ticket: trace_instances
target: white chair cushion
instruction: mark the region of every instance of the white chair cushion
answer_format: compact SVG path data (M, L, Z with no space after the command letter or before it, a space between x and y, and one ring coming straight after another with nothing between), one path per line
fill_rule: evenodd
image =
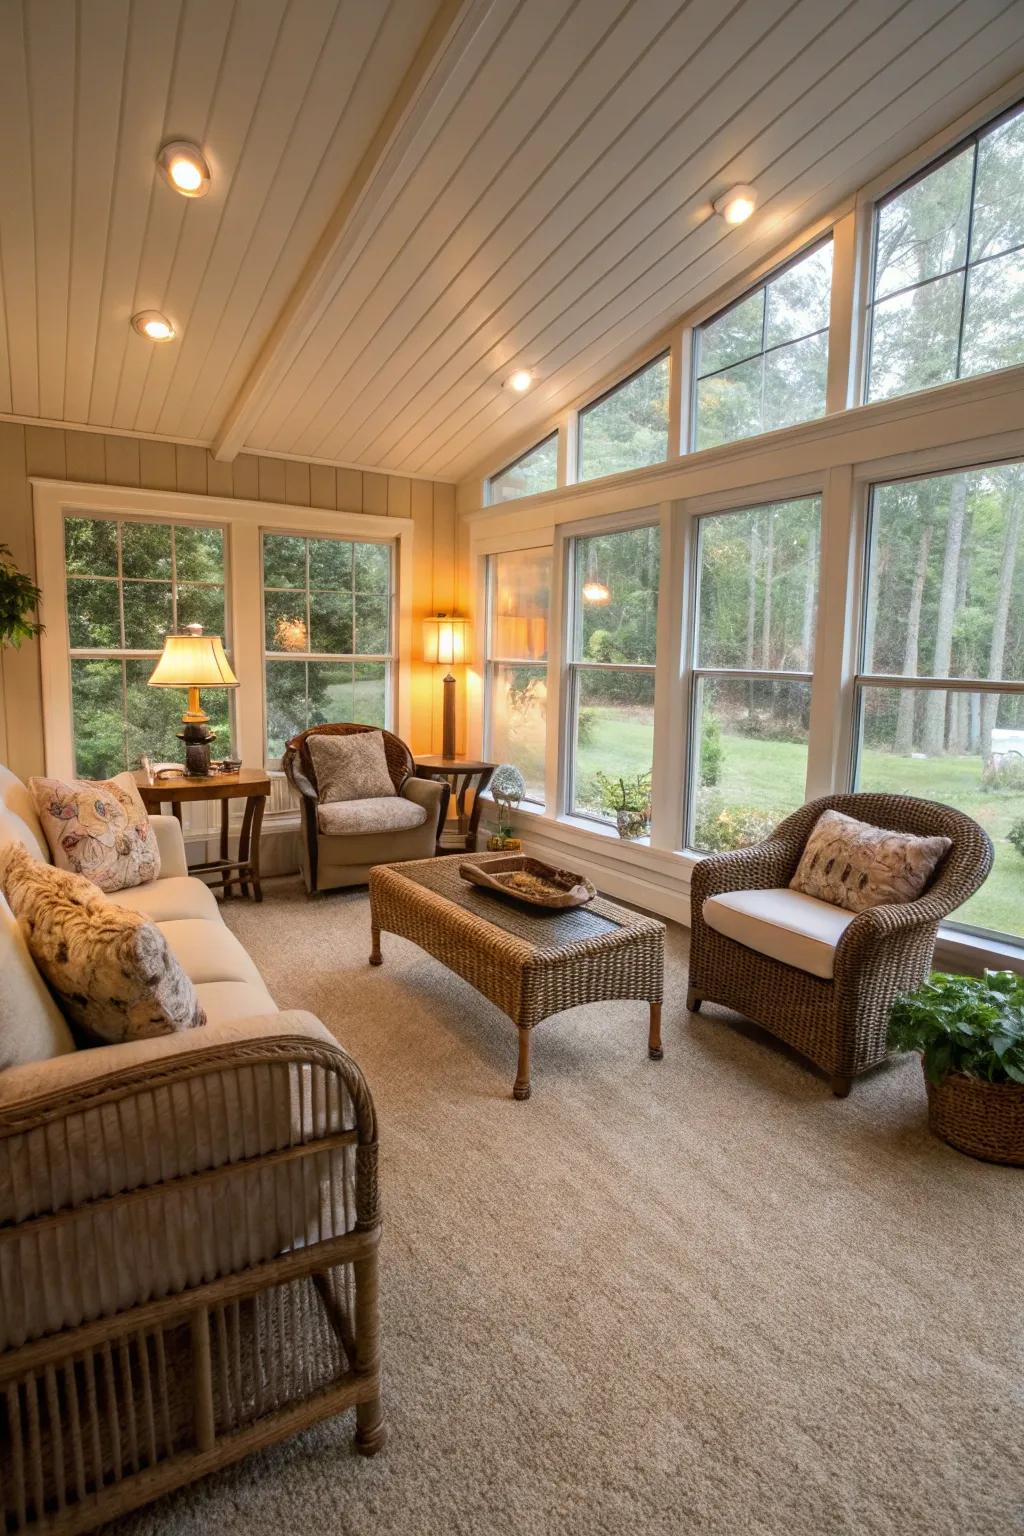
M424 824L428 814L426 808L402 797L381 797L325 803L317 807L318 830L323 834L343 836L412 830Z
M211 889L195 876L174 876L118 892L108 893L106 899L110 902L141 914L159 924L180 919L202 919L222 922L219 906Z
M158 923L157 927L164 936L172 953L194 984L222 981L236 981L262 985L262 979L255 964L240 942L223 923L215 924L200 918L187 918Z
M823 979L831 979L834 973L835 949L855 914L787 887L725 893L708 898L701 909L704 920L715 931L760 953Z
M274 1017L280 1012L262 980L257 982L220 980L196 984L196 994L206 1013L208 1025L230 1024L239 1020Z

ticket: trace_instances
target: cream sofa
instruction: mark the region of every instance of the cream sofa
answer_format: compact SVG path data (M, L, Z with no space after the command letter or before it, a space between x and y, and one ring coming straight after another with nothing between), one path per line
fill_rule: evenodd
M225 926L213 892L188 873L181 828L171 817L153 817L161 858L160 879L109 898L154 920L193 982L209 1021L202 1030L79 1051L33 962L9 908L0 896L0 1510L4 1529L84 1531L124 1510L328 1414L356 1406L358 1449L370 1454L382 1444L376 1317L378 1211L375 1110L360 1069L310 1013L278 1010L249 954ZM11 772L0 767L0 848L15 838L41 860L48 857L29 791Z

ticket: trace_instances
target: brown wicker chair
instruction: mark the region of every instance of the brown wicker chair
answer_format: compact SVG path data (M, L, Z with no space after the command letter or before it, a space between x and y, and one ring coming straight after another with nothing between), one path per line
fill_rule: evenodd
M888 1016L894 997L917 986L930 970L938 924L980 888L991 868L993 852L989 837L970 817L945 806L901 795L863 793L827 796L811 802L783 821L765 841L751 847L705 858L694 870L691 885L692 922L687 1007L696 1012L705 1000L733 1008L788 1043L831 1077L834 1094L847 1095L853 1078L886 1059ZM836 945L833 977L824 979L768 956L715 930L703 919L703 903L710 897L727 892L788 887L818 815L830 808L894 831L949 837L953 843L925 892L914 902L877 906L853 918Z
M328 723L312 727L288 741L283 760L284 771L300 800L303 825L302 873L309 893L367 883L370 870L375 864L409 861L434 855L447 814L451 790L449 784L416 776L412 752L400 738L387 730L381 731L389 773L397 795L422 807L427 812L421 824L412 828L339 833L322 830L315 768L306 742L311 735L347 735L380 728L356 723Z

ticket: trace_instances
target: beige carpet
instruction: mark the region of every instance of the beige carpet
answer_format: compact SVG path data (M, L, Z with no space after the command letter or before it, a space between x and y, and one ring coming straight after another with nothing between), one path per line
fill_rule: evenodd
M228 921L253 952L280 1004L314 1009L362 1063L379 1106L386 1222L383 1262L383 1330L390 1446L373 1462L354 1457L348 1419L333 1421L118 1523L117 1532L202 1536L416 1536L698 1533L716 1536L998 1536L1022 1529L1021 1250L1024 1174L969 1161L928 1136L919 1068L911 1061L876 1075L838 1103L823 1082L748 1028L684 1011L686 932L670 930L664 1062L648 1061L643 1005L584 1008L545 1023L534 1037L534 1097L512 1102L516 1042L510 1024L469 988L406 942L384 935L384 968L367 968L368 908L362 892L307 901L293 884L276 882L262 908L229 905Z

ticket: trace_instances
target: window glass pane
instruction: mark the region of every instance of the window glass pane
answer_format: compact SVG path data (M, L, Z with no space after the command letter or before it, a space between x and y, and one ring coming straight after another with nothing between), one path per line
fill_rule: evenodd
M822 416L825 412L828 356L828 334L823 332L781 347L766 354L764 360L764 412L762 430L771 431Z
M537 661L547 659L547 649L552 557L550 550L524 550L492 555L490 567L490 597L491 627L489 655L498 658Z
M495 665L491 671L491 682L489 728L489 754L495 761L512 763L525 777L527 799L543 804L545 796L546 666L523 666Z
M1024 360L1024 326L1020 323L1024 312L1024 251L1017 251L994 259L970 270L968 277L960 374L966 376L1022 364Z
M830 239L768 283L765 346L770 348L825 330L829 323L833 254L833 245Z
M391 546L386 544L358 543L354 545L355 563L354 583L357 592L389 595L391 582Z
M176 578L179 583L188 581L222 583L224 578L224 534L221 528L177 527L174 532Z
M881 297L963 265L966 259L974 149L971 145L880 207L877 216L874 296Z
M694 796L687 845L701 852L723 851L756 843L766 836L778 822L804 802L807 761L807 741L811 691L809 683L715 678L698 678L695 697Z
M613 822L615 814L602 809L597 773L626 778L651 772L653 757L654 701L654 674L647 672L581 670L578 674L578 699L575 726L574 797L573 810Z
M605 398L581 413L579 421L579 450L578 479L585 480L612 473L643 467L666 459L668 450L668 412L669 358L665 355Z
M65 561L68 574L117 577L118 572L118 524L110 519L67 517L65 521Z
M1024 841L1024 696L953 690L944 691L867 687L863 688L856 789L904 793L954 806L976 819L994 840L995 865L985 884L955 913L955 921L1020 938L1024 935L1024 857L1017 844ZM941 723L936 751L921 752L920 746L929 733L929 717L934 711Z
M820 500L815 496L700 519L698 667L812 671L817 603Z
M309 662L308 667L308 722L310 726L323 723L351 721L355 720L355 702L353 693L354 673L353 663L347 662Z
M124 645L128 649L161 651L166 634L174 628L172 589L170 582L126 581L123 585L124 629Z
M575 547L575 659L607 663L654 664L656 657L657 602L659 579L659 530L651 527L579 538Z
M557 487L557 434L554 434L489 480L489 500L492 504L553 489Z
M311 588L351 588L353 577L353 546L349 543L331 539L310 539L308 543L309 555L309 583Z
M118 660L96 659L71 659L72 721L76 774L89 778L107 778L125 770L126 765L122 662ZM160 690L150 690L154 695Z
M120 588L117 581L74 578L67 581L67 602L70 645L74 648L117 648L121 647Z
M143 522L127 522L122 525L122 560L123 576L131 578L170 578L172 574L171 548L172 532L170 526Z
M387 654L390 648L388 632L389 602L386 595L357 593L355 597L355 618L354 639L352 648L355 654L370 655Z
M311 591L310 596L310 635L309 648L311 652L318 653L350 655L353 651L353 600L351 592Z
M868 399L878 400L950 382L956 377L958 339L964 274L957 273L898 295L875 306L872 318L871 351Z
M1024 464L994 467L874 487L864 642L864 671L909 676L972 677L1024 679L1024 528ZM944 723L941 694L922 699L913 718L903 714L898 745L932 755L942 751Z
M386 724L387 665L383 663L358 663L353 666L353 701L351 718L352 722L382 726Z
M263 549L264 585L268 587L306 587L306 543L305 538L294 536L263 534Z
M306 728L308 723L307 663L299 661L268 661L265 665L267 733L267 754L269 759L280 759L283 755L286 741ZM348 719L346 714L338 719Z
M755 435L762 430L762 398L763 358L759 356L697 382L695 421L695 447L701 449Z
M765 297L763 287L699 329L699 374L706 375L755 356L762 351Z
M207 634L225 635L225 607L224 588L220 586L183 584L177 587L177 624L179 629L194 623L200 623Z
M265 642L267 651L305 652L309 649L307 628L306 597L305 592L273 591L264 594Z
M1024 112L986 133L979 141L972 231L971 260L975 261L1024 244L1024 200L1020 194L1024 182Z

